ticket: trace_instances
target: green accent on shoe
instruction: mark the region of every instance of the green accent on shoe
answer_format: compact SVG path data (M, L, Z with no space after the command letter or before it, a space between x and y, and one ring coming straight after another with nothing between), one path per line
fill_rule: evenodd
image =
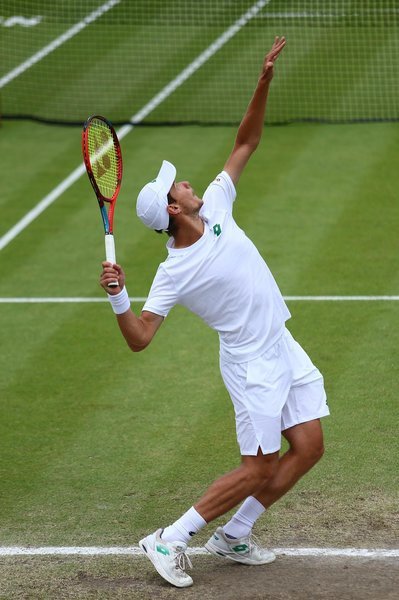
M168 548L162 545L157 545L156 548L157 552L159 552L164 555L170 555Z
M219 540L220 539L215 533L214 536L215 540Z
M248 546L245 544L241 544L232 548L233 551L238 552L246 552L244 551L248 550Z

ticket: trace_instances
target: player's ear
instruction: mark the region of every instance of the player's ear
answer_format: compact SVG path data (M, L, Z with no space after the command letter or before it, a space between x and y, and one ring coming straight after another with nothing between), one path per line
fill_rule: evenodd
M179 207L177 203L173 202L170 204L168 204L167 209L168 212L170 216L175 216L181 212L181 208Z

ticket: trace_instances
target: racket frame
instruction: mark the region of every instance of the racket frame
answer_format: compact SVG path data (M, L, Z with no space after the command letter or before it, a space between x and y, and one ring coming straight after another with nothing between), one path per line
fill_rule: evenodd
M123 167L121 150L119 140L115 131L110 121L103 116L99 115L93 115L88 118L84 124L82 134L82 150L84 162L89 179L97 198L103 223L105 235L105 245L107 262L116 263L114 238L113 235L113 222L115 205L121 186ZM90 125L94 119L104 122L108 128L112 136L114 149L117 156L117 184L114 192L111 198L104 196L101 192L94 175L89 152L88 138ZM111 282L108 287L117 287L119 282ZM109 208L108 213L105 202L109 204Z

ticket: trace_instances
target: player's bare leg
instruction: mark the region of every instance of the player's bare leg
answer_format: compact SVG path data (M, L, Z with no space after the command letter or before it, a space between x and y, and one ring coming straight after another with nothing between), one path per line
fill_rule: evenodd
M241 466L216 480L208 489L202 497L194 506L194 507L207 523L224 514L233 508L249 495L253 494L257 490L262 489L272 477L279 464L279 452L263 455L259 449L257 456L243 456Z
M257 456L243 456L240 467L216 480L205 493L198 503L183 515L179 520L164 530L160 529L139 541L140 547L162 577L177 587L187 587L192 585L193 579L185 572L186 564L191 565L186 553L187 544L192 536L211 520L225 513L265 484L272 475L278 464L278 452L272 454L264 455L259 451ZM258 556L259 551L256 545L252 544L245 547L245 557L241 557L241 563L245 561L249 564L259 564L272 561L275 557L273 553L268 552Z
M259 546L251 534L253 525L266 508L270 506L285 494L321 457L323 453L323 435L319 419L292 427L283 433L290 445L290 449L279 459L277 468L263 486L245 500L243 504L228 523L223 527L218 527L213 535L205 545L209 552L225 559L252 565L261 565L271 562L275 559L274 553Z
M310 470L320 459L324 453L323 434L320 420L316 419L290 428L283 432L284 436L290 444L289 450L279 459L278 466L274 473L260 490L252 495L266 508L270 506L280 498L294 486L300 478Z
M245 498L257 492L253 488L258 477L263 479L261 490L265 487L268 481L274 478L279 463L278 452L264 456L259 449L257 457L243 456L241 468L221 478L214 483L195 507L198 511L207 514L209 521L228 511ZM232 561L250 565L261 565L275 561L275 554L271 551L260 547L250 534L239 538L227 535L222 527L218 527L213 535L204 546L213 555ZM247 495L245 490L254 490Z

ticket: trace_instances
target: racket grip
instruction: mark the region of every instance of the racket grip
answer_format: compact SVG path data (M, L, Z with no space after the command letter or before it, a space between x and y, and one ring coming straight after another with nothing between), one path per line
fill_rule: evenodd
M111 262L112 264L116 263L115 245L114 240L114 236L111 234L106 234L105 237L105 244L106 258L107 262ZM108 287L117 287L119 284L118 280L109 284L108 283Z
M105 244L106 258L107 262L111 262L113 264L117 263L116 262L115 248L114 237L112 234L109 234L105 235Z

